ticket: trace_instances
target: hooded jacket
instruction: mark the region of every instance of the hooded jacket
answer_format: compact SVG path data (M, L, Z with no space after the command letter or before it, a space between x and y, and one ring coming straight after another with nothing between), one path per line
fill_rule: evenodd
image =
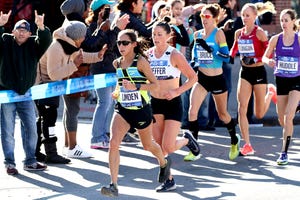
M53 32L53 41L48 49L39 61L39 65L37 71L37 75L36 84L45 83L60 80L67 78L79 69L77 67L73 61L79 53L79 49L75 46L75 41L68 37L63 26ZM98 57L98 53L91 53L83 52L83 63L94 63L103 60ZM61 45L69 45L68 49L73 46L73 51L66 51L66 48Z
M51 35L50 31L46 26L43 31L38 29L36 36L30 36L24 44L18 45L16 42L13 34L4 33L4 28L0 26L0 35L3 35L0 39L0 90L12 90L22 95L26 93L29 88L34 85L36 77L37 65L38 61L45 52L51 43Z

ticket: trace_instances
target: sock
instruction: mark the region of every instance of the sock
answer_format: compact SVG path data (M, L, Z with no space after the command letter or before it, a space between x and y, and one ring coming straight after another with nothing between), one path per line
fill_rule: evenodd
M166 158L165 160L165 164L162 166L161 167L161 168L165 168L166 167L168 162Z
M232 118L231 121L227 124L225 124L226 127L228 131L231 138L231 144L235 144L233 145L237 144L238 140L237 135L236 137L236 132L234 120Z
M189 121L189 126L188 126L190 131L191 131L194 138L197 139L198 137L199 128L198 121L196 120L194 121Z
M286 141L285 152L287 153L290 142L291 138L291 136L287 136Z
M117 183L112 183L117 190L118 188L118 187Z

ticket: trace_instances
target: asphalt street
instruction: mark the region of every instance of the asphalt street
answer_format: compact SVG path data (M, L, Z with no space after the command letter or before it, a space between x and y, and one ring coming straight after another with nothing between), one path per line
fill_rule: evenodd
M218 128L213 132L200 132L199 140L202 157L194 162L184 162L183 157L189 150L185 147L171 155L173 162L172 169L177 185L177 191L165 193L156 193L155 188L160 184L156 181L158 170L157 161L150 153L143 150L140 143L132 144L124 144L120 147L121 157L121 163L119 179L119 195L118 199L143 199L147 200L164 199L259 199L263 200L270 199L299 199L300 193L299 187L300 183L300 126L295 126L295 134L292 140L289 155L290 160L288 166L277 166L275 161L278 157L281 144L281 130L280 126L270 127L254 127L250 128L252 144L256 151L254 156L240 157L233 161L228 160L229 142L230 140L224 128ZM0 199L73 199L110 199L100 194L100 188L110 182L108 163L108 155L107 150L89 150L91 126L90 121L81 121L78 128L78 144L92 153L94 157L89 159L73 159L70 165L48 165L47 171L33 172L24 171L22 161L24 157L19 130L20 124L17 120L15 136L16 140L15 156L19 175L15 176L7 175L3 164L0 176ZM58 147L61 153L64 140L62 122L57 122L57 129L59 134ZM1 152L0 160L4 160Z

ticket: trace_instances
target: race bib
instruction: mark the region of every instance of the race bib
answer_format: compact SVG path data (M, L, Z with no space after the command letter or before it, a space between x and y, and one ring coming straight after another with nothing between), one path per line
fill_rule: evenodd
M278 71L283 74L294 74L298 72L299 60L299 58L295 57L278 56L277 65L277 71Z
M211 53L209 53L205 50L199 45L198 44L196 48L198 62L201 64L209 64L213 63L213 54Z
M140 92L138 90L130 91L126 90L123 88L121 88L119 97L119 101L124 108L135 107L135 106L140 107L142 106L142 98Z
M255 56L254 46L253 44L253 40L249 39L241 39L239 40L238 41L238 45L239 53L243 56L250 57Z
M171 67L169 66L168 65L168 61L166 60L153 60L155 61L151 61L151 63L150 63L153 74L155 75L158 80L162 80L167 79L168 75L167 71L167 67Z

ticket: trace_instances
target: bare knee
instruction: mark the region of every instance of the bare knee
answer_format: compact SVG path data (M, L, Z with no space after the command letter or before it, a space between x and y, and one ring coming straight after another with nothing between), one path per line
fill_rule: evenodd
M284 119L282 118L278 118L278 121L281 127L285 126L284 125Z
M172 145L164 145L163 147L164 151L168 154L173 153L175 151L175 147Z
M189 113L189 118L191 119L195 119L196 118L197 120L198 112L195 110L190 110Z
M119 149L120 143L117 138L112 138L110 141L109 146L110 150L114 150L112 149L116 150L114 149Z
M246 116L247 114L247 108L249 107L245 106L241 106L243 105L239 106L238 111L238 115L241 116Z
M258 119L262 119L264 116L264 112L258 111L256 112L255 113L255 117Z
M285 113L285 119L286 123L290 123L294 121L293 120L295 116L294 112L288 112L290 113Z

